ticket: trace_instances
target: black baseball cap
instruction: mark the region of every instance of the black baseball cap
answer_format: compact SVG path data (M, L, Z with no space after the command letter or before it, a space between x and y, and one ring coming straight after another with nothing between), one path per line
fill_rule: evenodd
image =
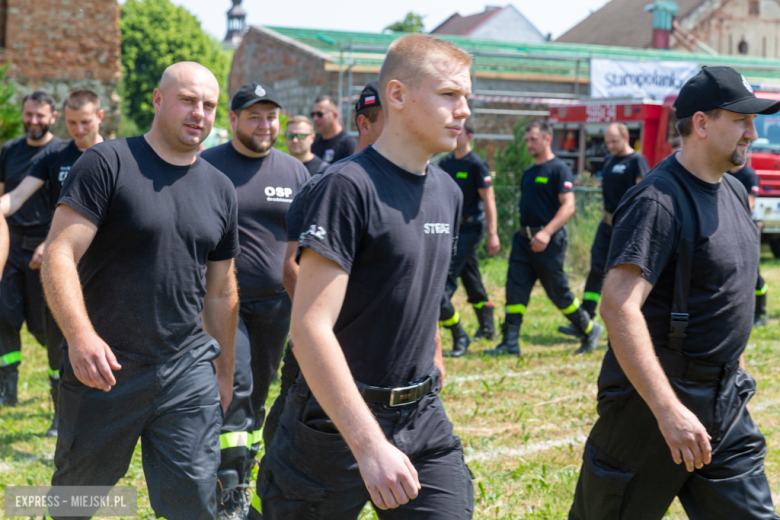
M698 74L686 82L674 104L679 119L691 116L697 112L719 109L745 114L773 114L780 111L780 101L757 98L748 80L733 68L722 66L704 66Z
M231 102L231 110L245 109L259 102L267 102L272 103L281 109L281 105L276 101L277 97L276 94L272 88L264 84L252 82L244 85L236 92Z
M366 85L366 86L362 91L358 100L355 106L355 110L358 112L363 109L374 106L381 106L379 94L379 81L376 80Z

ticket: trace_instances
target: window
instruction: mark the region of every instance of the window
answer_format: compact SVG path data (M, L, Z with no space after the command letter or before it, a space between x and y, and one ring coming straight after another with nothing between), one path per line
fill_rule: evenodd
M748 3L748 14L751 16L759 16L760 14L760 1L758 0L750 0Z
M739 54L746 55L748 54L748 45L746 41L742 39L738 45L737 49Z

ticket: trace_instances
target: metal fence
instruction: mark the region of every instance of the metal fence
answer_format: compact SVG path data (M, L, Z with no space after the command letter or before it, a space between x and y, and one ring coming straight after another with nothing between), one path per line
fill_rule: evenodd
M567 270L580 275L587 275L590 267L590 249L603 211L603 202L601 189L576 186L575 190L576 211L567 224L568 244L566 263ZM519 218L518 205L520 197L520 186L494 186L498 217L498 231L502 246L501 254L507 257L511 249L512 237L519 227ZM486 255L484 248L480 248L480 255Z

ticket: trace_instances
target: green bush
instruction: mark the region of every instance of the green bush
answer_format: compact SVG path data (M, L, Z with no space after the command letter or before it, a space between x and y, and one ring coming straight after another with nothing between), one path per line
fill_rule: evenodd
M0 144L8 140L16 137L22 134L23 130L21 111L21 104L10 102L16 93L16 88L15 84L7 79L7 74L10 63L0 67Z

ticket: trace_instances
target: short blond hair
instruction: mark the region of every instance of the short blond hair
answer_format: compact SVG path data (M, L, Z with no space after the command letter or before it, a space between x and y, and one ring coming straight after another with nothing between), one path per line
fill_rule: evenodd
M629 130L626 124L620 123L613 123L608 126L607 131L611 129L616 129L620 136L624 138L629 138Z
M291 124L297 123L301 123L306 124L312 129L314 128L312 123L311 121L307 116L303 115L297 115L287 120L287 125L289 126Z
M440 59L470 68L472 57L463 49L451 42L425 34L411 34L399 38L391 43L379 74L380 89L379 93L382 107L387 106L385 97L388 84L393 80L397 80L413 88L419 86L422 81L436 72L433 64Z

